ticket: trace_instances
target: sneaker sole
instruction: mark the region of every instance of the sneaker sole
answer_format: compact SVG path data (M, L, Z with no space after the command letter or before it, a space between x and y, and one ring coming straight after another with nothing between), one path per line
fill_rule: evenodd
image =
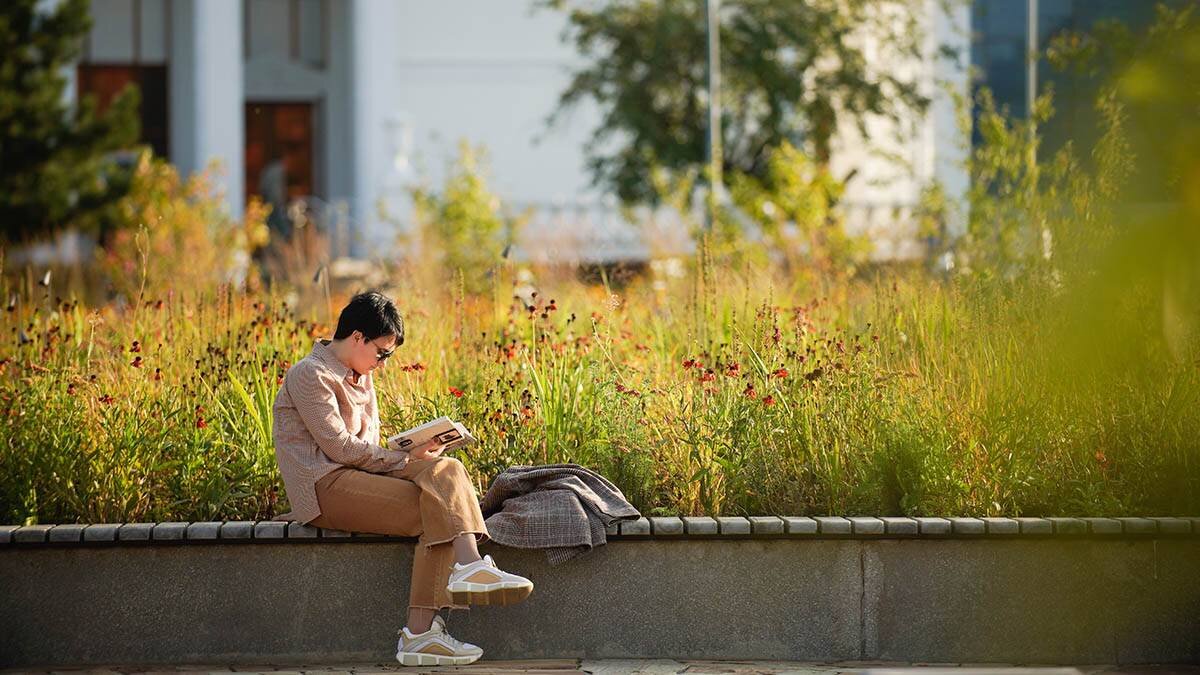
M398 652L395 657L402 666L449 666L469 664L479 659L483 654L474 655L454 656L422 653Z
M454 604L467 604L501 606L516 604L525 600L533 591L533 584L504 587L493 584L479 584L467 582L461 582L455 585L449 585L447 589Z

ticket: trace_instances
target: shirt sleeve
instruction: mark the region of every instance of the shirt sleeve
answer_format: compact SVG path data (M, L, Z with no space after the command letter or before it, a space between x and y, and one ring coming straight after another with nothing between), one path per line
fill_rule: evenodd
M338 407L333 376L316 368L293 368L287 375L285 383L293 403L305 426L313 437L321 451L334 462L372 472L383 473L401 468L408 462L408 452L391 450L353 435L347 429Z

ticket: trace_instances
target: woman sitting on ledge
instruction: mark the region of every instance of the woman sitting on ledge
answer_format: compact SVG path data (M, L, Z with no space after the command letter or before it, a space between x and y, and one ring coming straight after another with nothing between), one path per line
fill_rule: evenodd
M489 539L473 483L459 459L441 456L445 446L419 446L408 452L381 447L378 408L371 375L404 342L404 324L394 302L378 292L368 292L354 296L340 314L334 338L316 341L311 353L289 368L273 405L275 452L292 511L279 517L325 528L356 532L419 537L414 555L406 626L400 630L396 658L404 665L460 665L476 661L482 654L480 647L451 638L438 611L443 608L468 608L466 603L504 605L524 600L534 588L531 580L497 569L490 555L481 559L476 545Z

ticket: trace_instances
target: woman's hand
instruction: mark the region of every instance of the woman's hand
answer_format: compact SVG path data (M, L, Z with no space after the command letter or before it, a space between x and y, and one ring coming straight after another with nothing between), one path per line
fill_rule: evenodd
M409 451L409 460L415 460L428 459L440 456L449 444L437 444L430 442L416 447Z

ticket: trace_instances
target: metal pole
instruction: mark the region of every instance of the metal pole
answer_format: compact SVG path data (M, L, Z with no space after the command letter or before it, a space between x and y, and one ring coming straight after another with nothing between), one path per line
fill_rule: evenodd
M719 15L720 0L706 0L707 55L709 104L708 115L707 160L709 179L705 228L711 233L716 218L717 200L717 189L722 183L723 152L721 134Z
M1027 80L1026 84L1027 116L1030 126L1031 133L1030 144L1030 157L1031 165L1037 162L1036 147L1033 143L1036 136L1036 129L1033 119L1033 109L1037 97L1038 81L1038 74L1037 70L1039 42L1038 29L1038 10L1039 0L1027 0L1028 21L1027 26Z

